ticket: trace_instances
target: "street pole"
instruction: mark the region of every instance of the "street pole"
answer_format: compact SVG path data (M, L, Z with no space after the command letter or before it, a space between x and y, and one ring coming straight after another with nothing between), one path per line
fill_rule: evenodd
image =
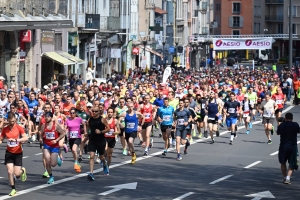
M293 44L292 29L292 0L290 0L289 3L289 12L290 10L289 15L289 68L292 68L292 60L293 48Z

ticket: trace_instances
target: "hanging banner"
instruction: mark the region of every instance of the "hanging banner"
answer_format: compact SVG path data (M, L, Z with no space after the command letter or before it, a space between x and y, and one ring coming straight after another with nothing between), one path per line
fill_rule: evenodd
M220 38L213 38L213 42L214 50L236 50L241 49L245 50L250 49L272 49L272 42L273 38L271 37L267 37L269 38L250 38L252 39L246 38L230 38L226 39Z
M132 40L130 40L127 45L126 61L126 75L127 79L129 75L129 70L131 67L131 61L132 45Z
M172 70L171 72L171 67L167 66L169 67L165 67L167 68L164 70L163 78L163 82L161 83L166 83L167 81L167 80L171 74Z
M190 52L190 47L186 47L186 68L187 70L190 69L190 60L189 56Z

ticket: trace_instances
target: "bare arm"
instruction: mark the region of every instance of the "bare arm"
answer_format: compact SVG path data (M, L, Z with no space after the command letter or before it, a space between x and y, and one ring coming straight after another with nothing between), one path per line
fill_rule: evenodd
M101 134L109 132L110 130L107 120L104 118L101 119L101 120L104 125L105 125L105 129L100 132Z

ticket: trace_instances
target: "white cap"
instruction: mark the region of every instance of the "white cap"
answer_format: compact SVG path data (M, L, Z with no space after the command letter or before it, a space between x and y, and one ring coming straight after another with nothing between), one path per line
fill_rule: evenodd
M115 78L117 76L113 75L112 74L112 78Z
M248 95L246 94L245 93L244 98L248 98Z
M50 88L46 85L45 85L42 87L46 90L48 90Z
M2 76L0 76L0 80L4 80L6 79Z
M102 91L102 94L106 94L106 92L104 91Z
M112 93L110 92L108 92L107 95L112 95Z
M112 82L108 82L108 85L112 85Z
M62 95L63 94L68 94L67 91L63 91Z
M93 107L93 106L89 101L87 104L87 107Z
M116 86L113 88L118 89L119 89L119 86Z

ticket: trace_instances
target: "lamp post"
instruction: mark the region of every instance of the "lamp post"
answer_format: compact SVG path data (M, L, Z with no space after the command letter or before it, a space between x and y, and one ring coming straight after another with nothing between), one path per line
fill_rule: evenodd
M146 47L147 44L150 36L148 35L144 35L146 36L140 36L140 41L142 42L144 49L144 56L142 60L145 60L144 62L146 62ZM147 65L146 67L146 72L147 70Z
M175 51L174 55L176 59L176 63L177 61L177 47L179 43L179 39L181 39L181 37L173 37L175 45Z

